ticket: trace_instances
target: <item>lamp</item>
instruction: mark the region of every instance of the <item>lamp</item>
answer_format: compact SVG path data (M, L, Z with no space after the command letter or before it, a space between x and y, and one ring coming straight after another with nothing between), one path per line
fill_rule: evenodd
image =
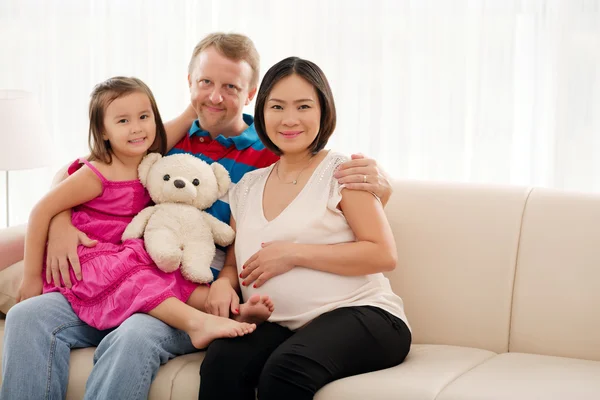
M45 129L41 111L33 93L17 90L0 90L0 170L6 171L6 225L9 226L9 171L44 167L49 165L51 161L51 142Z

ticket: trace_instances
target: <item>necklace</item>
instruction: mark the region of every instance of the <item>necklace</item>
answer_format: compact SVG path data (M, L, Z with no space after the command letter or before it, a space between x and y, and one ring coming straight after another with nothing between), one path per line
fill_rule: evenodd
M279 175L279 162L278 160L275 166L276 170L276 175L279 181L284 184L291 184L296 185L300 176L304 170L308 168L312 162L312 156L309 162L305 167L300 170L295 179L290 182L284 182Z

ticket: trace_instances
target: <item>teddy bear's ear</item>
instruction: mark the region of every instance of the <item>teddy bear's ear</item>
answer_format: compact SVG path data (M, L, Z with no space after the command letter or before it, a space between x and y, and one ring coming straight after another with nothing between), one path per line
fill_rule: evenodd
M146 188L149 173L150 169L156 162L163 157L158 153L150 153L144 157L142 161L138 167L138 175L141 182Z
M228 171L220 164L217 162L211 163L211 167L217 179L218 191L218 196L219 198L226 194L230 186L231 182Z

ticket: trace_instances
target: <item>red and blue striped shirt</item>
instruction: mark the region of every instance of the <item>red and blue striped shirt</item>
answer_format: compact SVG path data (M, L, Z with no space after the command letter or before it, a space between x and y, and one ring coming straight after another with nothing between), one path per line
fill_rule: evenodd
M170 151L167 155L182 153L191 154L210 164L217 161L228 170L232 183L236 184L246 173L259 168L268 167L280 158L264 146L260 140L255 130L253 117L244 113L243 118L248 127L244 132L237 136L227 138L221 135L213 139L207 131L202 130L197 119L192 125L187 135ZM206 211L225 223L230 223L230 208L226 195L215 203ZM219 248L213 264L213 273L216 278L224 260L224 248Z

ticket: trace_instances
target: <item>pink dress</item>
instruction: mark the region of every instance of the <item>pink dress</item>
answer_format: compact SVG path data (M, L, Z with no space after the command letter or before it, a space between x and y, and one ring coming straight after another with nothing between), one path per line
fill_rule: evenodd
M78 251L82 272L82 281L77 281L71 269L72 288L56 288L53 283L45 283L45 265L44 268L44 293L59 291L65 296L80 319L89 325L101 330L116 327L133 314L138 312L147 313L170 296L186 302L193 291L198 285L183 278L179 270L172 273L165 273L159 270L146 251L142 239L135 239L122 242L121 237L125 229L134 216L151 203L150 196L139 180L115 182L108 180L85 159L75 160L67 172L71 175L85 163L101 180L103 185L103 194L92 200L73 209L72 224L92 238L99 241L95 247L88 248L80 245Z

